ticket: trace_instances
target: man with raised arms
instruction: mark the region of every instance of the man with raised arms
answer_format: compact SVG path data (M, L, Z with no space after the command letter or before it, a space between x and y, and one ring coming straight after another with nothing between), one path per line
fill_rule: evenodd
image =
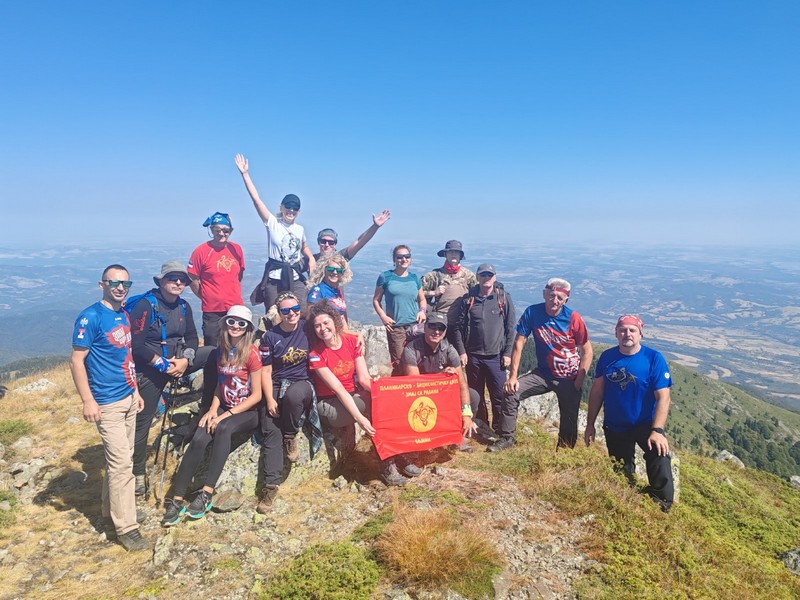
M618 346L604 351L598 360L589 397L587 424L584 437L587 446L595 439L595 424L600 408L604 406L604 431L609 455L622 462L622 470L632 479L635 472L634 452L636 443L643 450L649 484L648 492L665 512L670 511L674 498L674 487L668 443L664 430L669 411L671 378L668 366L662 354L641 344L644 324L638 316L624 315L618 319L615 330Z

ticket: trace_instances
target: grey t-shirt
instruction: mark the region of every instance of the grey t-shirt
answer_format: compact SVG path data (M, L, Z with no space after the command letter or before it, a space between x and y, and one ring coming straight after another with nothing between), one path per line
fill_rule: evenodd
M460 367L461 365L459 356L455 348L446 340L442 340L435 352L426 342L423 335L416 338L406 345L401 358L401 362L405 365L410 365L417 366L421 374L435 374L443 372L446 367Z

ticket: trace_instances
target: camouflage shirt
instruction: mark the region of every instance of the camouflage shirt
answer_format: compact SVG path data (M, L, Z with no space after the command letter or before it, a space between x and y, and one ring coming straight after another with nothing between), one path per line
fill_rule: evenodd
M423 276L422 281L422 288L429 303L433 310L446 314L448 318L448 329L455 327L457 323L460 300L468 294L470 288L478 283L475 274L462 265L457 274L450 274L442 267L433 270ZM440 297L432 294L440 285L444 285L446 289Z

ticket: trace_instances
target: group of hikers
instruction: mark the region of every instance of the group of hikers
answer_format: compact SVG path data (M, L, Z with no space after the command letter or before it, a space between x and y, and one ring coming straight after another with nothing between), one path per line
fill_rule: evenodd
M95 423L102 438L106 467L102 491L102 514L112 522L120 544L129 551L148 548L137 521L136 497L146 495L147 441L159 402L168 384L202 368L204 385L198 424L178 466L161 524L169 528L185 518L200 519L213 507L213 494L237 433L255 433L261 445L264 485L259 494L258 512L268 513L277 494L285 463L299 460L297 437L306 430L312 454L321 447L324 435L356 424L369 436L376 434L371 419L371 377L364 355L364 338L349 329L344 287L352 278L350 261L391 217L388 209L372 217L372 224L347 247L339 251L337 231L326 227L317 234L318 253L309 250L304 229L297 221L301 200L294 194L285 195L276 215L267 208L250 177L248 161L240 154L234 160L255 208L267 231L268 257L261 280L250 296L251 305L263 304L267 313L258 321L244 304L241 283L245 267L243 248L229 240L234 228L229 214L216 212L203 222L211 239L193 250L187 265L175 259L164 263L150 291L128 298L132 283L128 269L118 263L106 267L99 282L103 298L79 314L74 327L70 367L87 422ZM584 318L567 306L572 286L564 278L550 278L543 288L543 302L529 306L517 320L511 295L498 280L494 265L482 262L474 273L462 264L465 256L461 242L450 239L438 253L444 264L421 277L411 272L412 254L408 245L396 245L390 253L394 267L378 275L372 304L386 331L393 376L447 373L458 376L464 451L473 451L466 438L478 437L492 453L514 446L518 404L524 397L554 391L561 412L557 448L574 448L578 438L578 412L583 385L592 363L592 349ZM596 419L602 406L607 449L629 476L634 472L634 446L643 448L651 496L667 511L674 498L668 443L664 432L670 400L670 374L663 355L641 344L644 325L638 316L624 314L616 324L617 347L605 351L598 360L589 397L589 421L583 438L588 445L594 440ZM388 485L403 485L423 472L419 454L396 455L382 462L381 479ZM202 347L190 306L181 296L187 286L202 300ZM538 365L531 373L518 373L527 337L533 336ZM188 503L184 498L210 444L212 449L201 487ZM483 399L488 390L490 411Z

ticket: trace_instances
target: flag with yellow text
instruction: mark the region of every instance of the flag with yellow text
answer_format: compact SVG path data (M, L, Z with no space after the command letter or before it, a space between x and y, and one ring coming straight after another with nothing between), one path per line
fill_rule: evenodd
M380 458L384 459L398 454L462 443L462 424L459 380L457 374L438 374L382 378L372 383L372 424L376 431L373 440Z

